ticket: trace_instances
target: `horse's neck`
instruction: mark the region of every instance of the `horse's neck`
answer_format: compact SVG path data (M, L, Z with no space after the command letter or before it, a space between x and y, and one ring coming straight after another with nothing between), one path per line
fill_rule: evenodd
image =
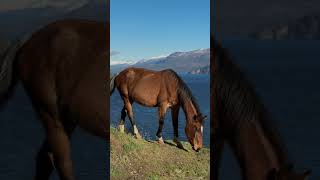
M192 120L193 116L196 115L197 115L197 111L196 107L190 99L184 99L181 103L181 105L185 113L186 117L186 121Z
M233 150L236 155L242 170L245 179L261 179L262 177L266 177L272 168L278 169L281 165L282 166L284 162L282 162L280 152L275 148L279 148L273 145L270 140L263 131L260 124L256 122L244 124L239 133L237 133L231 141L231 145Z

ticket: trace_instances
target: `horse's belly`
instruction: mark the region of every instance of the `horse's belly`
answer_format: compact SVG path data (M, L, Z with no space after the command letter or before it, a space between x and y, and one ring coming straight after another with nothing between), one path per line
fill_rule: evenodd
M74 101L73 105L75 106L71 107L71 112L73 115L73 117L76 117L78 121L78 125L83 129L84 129L92 134L93 134L100 137L108 137L109 134L108 129L109 122L108 119L108 109L107 105L108 105L109 98L102 96L100 97L102 98L98 98L87 96L79 96L78 95L79 99Z
M78 86L73 94L70 105L70 112L73 116L77 118L80 127L86 130L95 135L102 137L108 137L109 133L108 131L109 123L108 118L109 106L109 98L108 94L103 77L103 73L99 72L89 72L87 76L80 81Z
M137 85L132 93L132 96L135 101L142 105L147 106L156 106L158 102L159 88L157 85L151 86Z

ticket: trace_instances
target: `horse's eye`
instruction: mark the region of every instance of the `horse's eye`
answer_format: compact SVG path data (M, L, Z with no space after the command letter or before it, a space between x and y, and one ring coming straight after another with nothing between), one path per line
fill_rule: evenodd
M197 118L197 116L195 114L193 117L193 120L196 120Z

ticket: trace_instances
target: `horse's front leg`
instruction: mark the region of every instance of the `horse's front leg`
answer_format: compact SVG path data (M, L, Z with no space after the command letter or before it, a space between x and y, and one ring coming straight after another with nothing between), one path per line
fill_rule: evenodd
M177 106L172 107L171 111L172 119L173 128L174 132L174 136L173 141L178 145L176 146L183 149L183 145L181 143L179 139L178 126L178 118L180 106L179 105L175 105Z
M212 161L213 161L213 171L212 173L213 179L219 179L219 171L220 173L222 155L225 142L224 135L221 128L218 128L217 125L215 129L212 128L213 132L211 132L211 142L213 145L213 147L210 152L214 154Z
M217 179L218 180L219 178L219 174L220 174L219 172L221 167L222 151L223 153L224 142L222 139L219 143L218 141L217 144L213 146L212 152L214 153L213 160L213 170L212 175L213 173L213 179Z
M164 105L160 105L158 109L159 119L159 124L158 129L156 135L158 138L158 143L163 144L164 144L164 141L162 135L162 131L164 123L164 119L167 108L167 106L165 103Z

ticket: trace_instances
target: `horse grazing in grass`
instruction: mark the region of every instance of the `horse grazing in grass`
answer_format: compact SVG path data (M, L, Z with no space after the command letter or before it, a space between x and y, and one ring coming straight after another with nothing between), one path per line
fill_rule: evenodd
M229 144L237 159L241 169L242 175L242 179L249 180L305 180L311 171L307 170L303 173L296 173L287 156L287 149L282 141L277 129L273 124L270 115L261 101L247 80L245 76L236 65L232 62L229 53L219 44L212 39L213 44L212 49L216 62L216 82L214 91L215 107L212 111L216 111L216 117L213 117L213 124L216 126L213 133L214 147L215 154L213 155L214 159L213 166L214 164L213 178L218 180L218 174L223 147L225 141Z
M156 134L159 143L163 143L162 132L165 114L168 108L171 108L174 133L174 142L180 147L182 146L178 138L179 137L178 130L178 118L180 106L184 110L186 118L186 123L185 132L188 139L194 150L197 151L202 148L203 120L207 117L202 115L196 101L187 85L183 81L174 71L169 69L160 71L155 71L139 68L130 67L124 70L112 78L110 88L111 93L117 88L124 103L121 113L121 118L119 124L119 128L121 132L124 132L124 124L127 113L128 114L134 133L137 138L141 138L135 122L132 107L133 102L137 102L143 106L152 107L158 107L159 119L159 123L158 130Z
M1 103L4 104L12 94L13 88L19 79L20 79L36 110L46 131L46 137L37 155L35 180L48 180L55 166L61 180L74 180L72 163L70 153L70 137L76 126L78 125L92 134L101 137L107 141L109 137L108 105L109 97L109 89L106 85L109 80L109 71L108 67L109 55L109 25L106 23L82 20L61 20L50 24L42 28L27 38L21 40L10 47L2 57L2 63L0 74L0 87Z

